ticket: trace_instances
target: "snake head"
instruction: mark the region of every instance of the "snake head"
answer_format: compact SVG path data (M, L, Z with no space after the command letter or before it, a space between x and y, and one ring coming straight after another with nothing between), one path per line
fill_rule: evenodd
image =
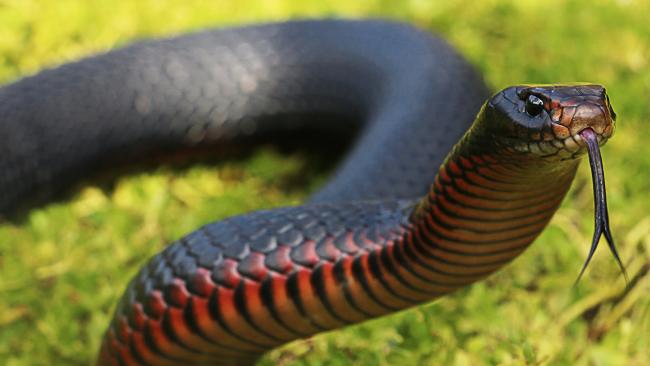
M594 190L594 215L595 221L594 232L589 253L576 282L580 279L594 254L601 237L604 236L613 255L627 280L625 268L616 248L609 224L603 166L599 148L612 136L615 128L616 115L611 106L605 88L599 85L587 84L583 85L558 85L516 86L507 88L493 96L484 107L482 131L488 133L493 142L510 152L528 154L544 158L535 160L546 162L550 159L557 158L561 160L573 159L588 152Z
M579 132L589 128L595 132L600 145L604 144L614 133L616 115L611 106L606 90L603 86L592 84L575 84L573 85L523 85L506 88L492 97L485 106L486 120L491 121L489 128L495 141L508 150L533 154L550 158L571 159L583 154L586 150L586 144Z

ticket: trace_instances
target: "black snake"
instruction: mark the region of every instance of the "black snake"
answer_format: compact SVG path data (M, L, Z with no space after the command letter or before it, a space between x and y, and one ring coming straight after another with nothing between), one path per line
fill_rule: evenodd
M570 186L580 157L590 146L597 201L597 229L591 254L603 232L614 250L608 225L598 146L613 134L615 117L603 86L591 85L515 86L490 96L480 76L445 41L403 24L380 21L323 20L289 22L203 32L175 38L142 42L30 76L0 89L0 213L8 215L22 206L48 198L108 161L191 147L237 144L250 138L307 129L346 134L361 130L355 144L331 180L304 205L251 213L207 225L180 239L152 259L129 285L104 339L99 364L119 365L249 364L265 351L290 340L385 314L441 296L487 276L521 253L545 227Z

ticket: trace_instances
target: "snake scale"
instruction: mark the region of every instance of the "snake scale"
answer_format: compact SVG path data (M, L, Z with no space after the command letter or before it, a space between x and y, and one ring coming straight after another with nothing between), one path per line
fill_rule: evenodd
M27 77L0 88L0 214L7 215L46 199L110 161L191 147L236 144L249 138L308 129L344 134L360 131L354 145L331 179L305 205L253 212L209 224L174 242L146 264L128 286L105 336L98 360L99 365L244 365L254 363L264 352L289 341L397 311L444 295L488 276L524 251L544 229L570 186L581 155L589 150L593 170L600 173L598 147L613 134L615 116L604 88L591 84L514 86L491 95L477 72L445 41L407 25L379 20L303 20L208 31L162 40L144 41ZM593 176L598 186L595 247L602 231L615 252L608 225L602 174Z

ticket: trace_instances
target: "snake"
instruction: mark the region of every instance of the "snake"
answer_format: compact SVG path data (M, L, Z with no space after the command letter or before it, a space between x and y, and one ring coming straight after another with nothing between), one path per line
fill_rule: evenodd
M614 133L616 115L603 85L580 83L511 86L493 94L473 66L443 39L407 24L383 20L320 19L240 26L139 42L27 76L0 88L0 214L7 217L25 207L39 204L106 165L163 152L239 145L260 137L288 136L300 140L300 131L315 131L327 145L352 135L355 141L329 180L302 205L256 211L210 223L175 241L148 261L130 283L116 307L99 352L97 365L251 365L269 350L293 340L367 320L430 301L487 277L520 255L544 229L569 190L581 157L588 153L594 186L596 230L585 269L603 234L622 269L609 226L600 148Z

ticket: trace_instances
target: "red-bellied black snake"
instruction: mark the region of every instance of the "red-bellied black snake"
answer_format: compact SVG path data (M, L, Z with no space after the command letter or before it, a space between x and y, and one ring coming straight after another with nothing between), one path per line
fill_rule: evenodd
M176 241L148 262L130 284L116 310L100 351L99 365L129 365L250 364L268 350L289 341L399 310L443 295L486 277L524 251L544 229L570 187L580 156L589 150L595 185L597 229L589 258L603 232L618 260L608 225L603 176L598 149L613 133L615 116L603 86L585 84L509 87L491 96L477 73L444 41L406 25L381 21L322 20L280 23L203 32L170 39L142 42L30 76L0 89L0 211L8 216L19 207L51 196L106 161L200 145L237 144L250 138L307 129L328 132L328 137L359 130L357 141L331 180L304 205L256 212L209 224Z

